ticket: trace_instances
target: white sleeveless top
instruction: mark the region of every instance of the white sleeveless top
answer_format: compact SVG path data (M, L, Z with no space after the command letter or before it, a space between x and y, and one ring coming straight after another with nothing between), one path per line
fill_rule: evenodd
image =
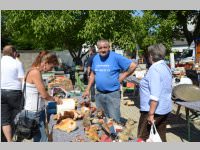
M38 102L38 111L44 110L45 106L45 100L43 100L39 94L39 93L35 85L33 84L27 83L26 81L26 89L24 94L25 98L25 102L24 109L27 110L36 112L37 110L37 100Z

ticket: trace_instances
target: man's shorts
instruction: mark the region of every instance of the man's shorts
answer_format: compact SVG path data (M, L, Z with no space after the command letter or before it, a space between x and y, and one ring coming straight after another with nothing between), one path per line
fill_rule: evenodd
M22 93L20 90L11 90L1 89L1 126L10 125L13 123L15 117L20 110L21 101Z

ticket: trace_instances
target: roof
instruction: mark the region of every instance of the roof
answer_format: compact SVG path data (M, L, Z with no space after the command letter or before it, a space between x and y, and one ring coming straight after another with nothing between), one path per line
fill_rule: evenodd
M175 39L173 45L173 46L177 47L178 46L188 46L188 44L185 38L178 40Z

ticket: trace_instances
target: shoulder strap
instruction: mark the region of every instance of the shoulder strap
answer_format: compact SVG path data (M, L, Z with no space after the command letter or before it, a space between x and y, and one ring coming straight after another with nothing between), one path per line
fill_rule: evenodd
M39 100L39 93L38 91L37 103L37 110L38 112Z
M23 88L22 93L21 106L20 104L21 108L20 110L24 109L24 106L26 94L25 90L26 92L26 80L28 75L31 70L29 70L26 75L25 78Z

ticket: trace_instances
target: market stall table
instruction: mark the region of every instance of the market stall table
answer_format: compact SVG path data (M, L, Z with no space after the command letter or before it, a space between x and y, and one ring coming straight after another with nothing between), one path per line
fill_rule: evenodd
M64 131L58 130L60 129L55 129L53 128L56 123L55 119L54 121L53 119L53 115L50 116L49 129L49 133L51 137L52 135L52 142L70 142L74 140L75 140L76 137L78 137L82 138L85 142L89 142L90 141L86 136L84 132L84 128L82 124L82 120L78 120L76 121L77 125L78 128L75 130L69 133L68 133Z
M62 131L58 129L55 129L53 128L56 123L56 120L53 119L53 115L51 115L50 118L48 126L50 137L53 139L50 139L54 142L70 142L74 140L75 140L76 137L78 137L82 138L85 142L89 142L90 141L86 136L84 132L84 128L82 124L82 120L76 120L77 126L78 128L75 130L69 133ZM75 97L80 101L78 102L81 102L85 100L83 99L79 96Z
M189 102L180 102L182 101L174 102L177 104L181 106L185 107L186 115L187 124L188 128L188 141L191 141L191 131L190 127L191 119L189 114L189 110L199 111L200 113L200 98L199 101Z
M124 94L126 90L132 91L130 92L134 94L132 94L133 98L132 96L133 99L136 95L139 87L140 80L135 77L136 76L130 75L132 76L127 77L124 81L128 83L130 82L130 83L134 84L134 87L125 87L121 86L121 100L125 99Z
M187 122L188 130L188 138L189 142L191 140L190 131L190 127L191 119L189 113L189 111L196 113L196 112L200 112L200 88L197 87L197 86L186 84L180 84L182 85L177 85L173 90L173 97L174 103L178 105L177 115L179 113L180 109L181 106L185 107L186 118Z

